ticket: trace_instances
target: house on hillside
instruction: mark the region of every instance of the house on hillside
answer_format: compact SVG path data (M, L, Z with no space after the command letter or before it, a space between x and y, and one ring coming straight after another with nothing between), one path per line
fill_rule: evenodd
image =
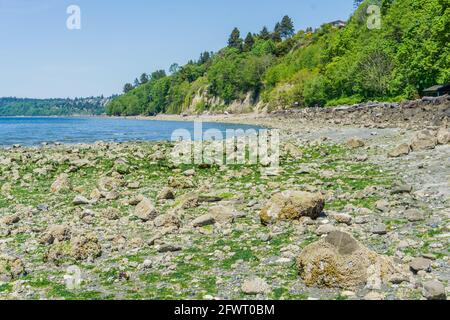
M450 83L448 84L440 85L436 85L424 90L423 91L423 96L432 96L437 97L442 96L446 94L450 94Z
M337 21L330 22L329 25L330 25L334 28L343 28L348 24L344 21L340 20L335 20Z

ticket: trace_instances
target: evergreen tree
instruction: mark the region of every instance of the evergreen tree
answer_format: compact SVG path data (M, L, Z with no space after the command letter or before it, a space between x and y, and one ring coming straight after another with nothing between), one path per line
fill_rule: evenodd
M158 80L162 78L166 77L166 72L163 70L158 70L154 72L151 75L151 80L154 81Z
M267 27L265 25L261 31L260 30L259 37L263 40L269 40L270 38L270 32L269 32Z
M363 0L354 0L354 7L357 8L365 1Z
M178 63L173 63L169 68L169 72L172 74L177 73L180 69L180 67Z
M281 24L279 23L278 22L275 26L274 31L271 35L271 39L275 42L280 42L282 41L281 32Z
M202 65L209 61L211 58L211 53L207 51L206 51L202 53L201 53L198 63L200 65Z
M140 83L137 77L134 81L134 87L139 87Z
M245 39L244 46L244 50L247 51L251 51L255 42L253 35L249 32L246 37Z
M293 36L295 32L294 25L292 20L288 15L284 16L279 26L279 28L280 36L283 38L289 38Z
M140 84L144 84L148 82L149 80L148 75L145 73L143 73L140 78Z
M126 93L131 92L129 91L133 90L133 85L130 83L126 83L124 86L123 92Z
M242 50L243 41L240 37L240 32L238 28L234 28L229 38L228 42L228 46L231 48L235 48L241 50Z

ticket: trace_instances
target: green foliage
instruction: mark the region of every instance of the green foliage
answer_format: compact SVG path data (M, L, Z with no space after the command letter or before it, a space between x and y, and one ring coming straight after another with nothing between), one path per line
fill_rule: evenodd
M62 99L31 99L9 98L0 98L0 116L59 116L82 115L100 115L105 113L105 105L108 100L102 97L92 97L90 98Z
M197 62L192 61L181 67L172 68L170 77L160 71L156 74L152 74L148 82L115 99L108 106L108 114L151 114L161 112L179 113L188 108L201 112L213 108L207 101L218 101L226 105L237 99L242 99L249 91L272 107L309 106L326 106L358 103L370 100L384 100L395 101L419 96L423 89L433 85L450 82L450 0L368 0L354 2L359 6L344 28L336 28L327 23L314 31L310 28L294 34L294 22L286 15L271 33L265 26L259 34L248 33L244 42L237 27L229 37L228 46L215 54L203 52ZM381 29L368 29L367 22L369 17L367 10L369 4L381 5ZM199 104L193 103L195 97L209 98Z

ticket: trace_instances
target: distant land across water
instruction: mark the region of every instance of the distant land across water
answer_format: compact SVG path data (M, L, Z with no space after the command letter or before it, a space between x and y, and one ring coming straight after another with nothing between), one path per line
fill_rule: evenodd
M62 98L40 99L5 97L0 99L0 117L29 116L27 117L40 116L62 116L83 115L87 116L94 115L101 115L105 113L105 105L109 102L111 98L99 97L77 98Z
M35 146L45 142L50 143L60 142L66 144L89 143L93 143L97 141L120 142L137 141L167 141L171 140L172 133L178 129L185 129L189 131L194 138L194 122L173 121L134 120L119 118L81 117L0 117L0 146L5 147L19 144L25 146ZM203 123L203 132L209 129L217 129L224 133L229 129L241 129L245 130L258 127L248 125L215 123Z

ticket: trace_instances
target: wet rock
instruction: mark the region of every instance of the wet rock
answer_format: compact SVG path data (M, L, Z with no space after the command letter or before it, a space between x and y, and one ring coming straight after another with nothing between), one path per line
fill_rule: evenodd
M315 219L319 217L323 210L325 204L325 200L321 194L298 191L286 191L281 193L275 194L262 210L261 209L260 216L261 222L264 224L270 224L282 220L297 220L305 216Z
M375 276L370 272L369 267L376 265L379 272L380 281L386 281L388 276L395 272L395 266L389 258L380 256L364 247L350 235L346 233L338 231L333 231L326 238L310 245L305 248L297 259L297 265L302 278L308 286L331 287L345 289L350 289L367 284L369 276Z
M242 285L241 289L244 294L251 295L266 294L270 293L271 289L269 285L268 285L266 281L260 278L253 278L255 279L246 280Z
M423 296L429 300L445 300L447 299L445 287L444 286L440 281L436 280L433 280L423 283Z
M151 220L155 219L157 217L158 213L153 203L150 199L146 198L143 198L143 199L136 207L134 211L134 215L140 219L145 222Z

